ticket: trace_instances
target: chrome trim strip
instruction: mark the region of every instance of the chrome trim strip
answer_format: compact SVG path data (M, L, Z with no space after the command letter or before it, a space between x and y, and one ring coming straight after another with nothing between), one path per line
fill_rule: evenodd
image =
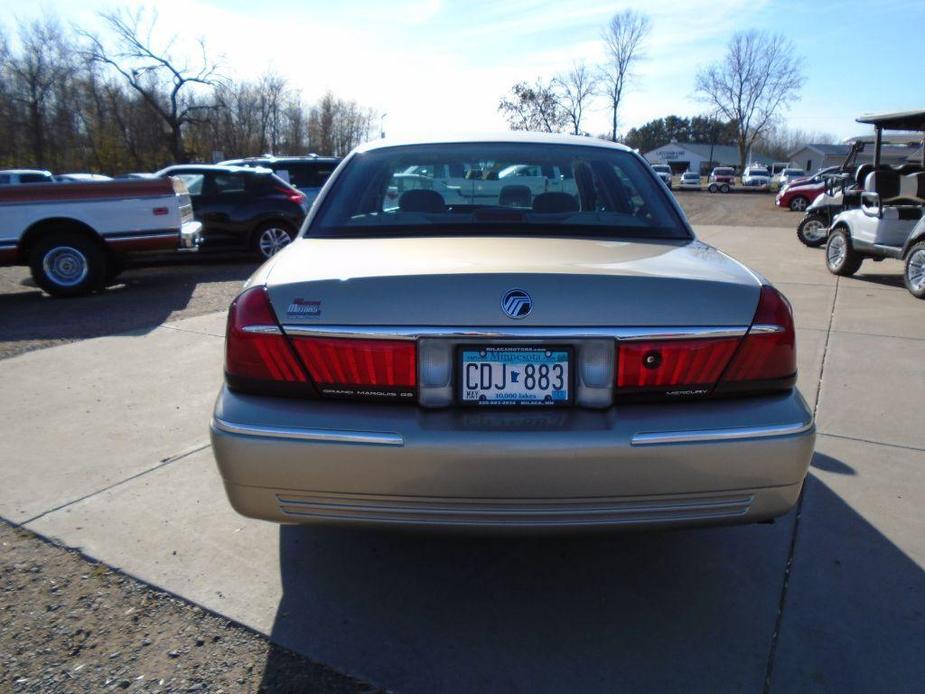
M769 334L785 332L785 328L782 326L771 324L756 324L751 326L749 333L752 334Z
M809 422L779 425L775 425L721 429L655 432L647 432L634 434L631 441L632 446L658 445L680 443L718 442L755 438L771 438L799 434L809 430L815 425L811 419Z
M249 325L242 327L243 331L247 333L280 335L282 332L278 326L272 325Z
M325 443L344 443L400 446L404 445L403 437L398 433L338 430L271 427L256 425L243 425L231 423L213 416L211 425L214 429L228 433L245 436L287 439Z
M591 338L610 338L622 341L639 341L653 339L670 340L704 338L741 337L748 331L748 326L694 327L542 327L511 326L507 327L475 327L469 328L446 326L365 326L285 324L282 329L289 335L311 337L333 337L366 339L416 340L423 337L457 339L550 339Z
M124 241L146 240L150 239L173 238L180 238L180 230L175 230L173 231L167 231L148 234L144 234L125 236L114 236L103 234L102 238L107 241L113 243Z

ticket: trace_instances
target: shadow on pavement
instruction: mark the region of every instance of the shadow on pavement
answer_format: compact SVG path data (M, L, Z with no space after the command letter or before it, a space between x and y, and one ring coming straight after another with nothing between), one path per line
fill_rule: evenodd
M133 331L154 329L173 314L187 309L194 294L202 295L203 311L225 309L241 284L256 268L256 262L248 258L220 257L208 259L157 261L130 267L103 292L87 296L54 300L32 284L24 268L17 276L23 277L12 290L0 293L0 332L3 342L60 341L97 337Z
M292 526L279 528L283 595L271 634L273 641L331 666L400 692L629 691L762 691L793 526L793 512L773 525L546 539L454 537ZM854 671L887 671L881 691L903 690L895 667L897 658L905 659L905 676L925 677L925 661L914 657L923 642L921 607L925 581L922 569L812 476L811 517L802 521L795 572L811 575L810 585L791 586L774 678L789 683L778 691L812 690L836 668L841 691L850 690ZM280 691L278 667L272 652L266 666L266 691ZM822 531L827 544L820 553L801 538ZM801 663L817 663L818 670L802 671ZM840 567L829 556L851 557Z
M852 276L853 279L872 284L894 287L905 288L903 276L901 272L896 274L881 274L865 273ZM902 268L897 263L897 268Z

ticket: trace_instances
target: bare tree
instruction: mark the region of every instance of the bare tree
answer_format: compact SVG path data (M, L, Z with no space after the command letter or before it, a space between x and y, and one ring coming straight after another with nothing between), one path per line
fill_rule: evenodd
M110 51L98 37L87 32L79 32L88 42L87 55L91 60L108 65L124 77L129 86L138 93L158 117L162 120L168 131L168 146L174 161L183 162L188 159L183 142L183 126L197 120L197 112L211 109L214 105L198 103L194 92L196 85L213 87L218 78L217 65L208 61L204 43L200 41L200 64L194 68L176 61L171 54L173 38L163 46L155 47L153 35L157 22L156 11L147 15L142 8L133 13L121 10L99 14L114 36L116 47Z
M606 53L606 62L598 69L602 94L608 98L612 117L611 140L615 142L617 138L618 112L627 86L633 76L632 70L636 62L643 58L642 45L651 30L651 20L647 15L628 9L614 15L602 35Z
M772 124L776 115L791 102L799 98L799 91L804 81L800 59L795 55L792 43L781 36L753 30L734 34L729 43L726 55L723 59L700 70L696 79L696 93L723 116L736 123L740 165L744 168L750 148Z
M544 132L560 132L567 123L567 117L559 102L552 83L547 83L538 78L533 85L521 81L512 87L510 96L503 97L499 103L498 109L507 121L511 130L520 130Z
M581 123L584 112L593 98L596 87L596 77L584 61L573 63L569 70L556 76L553 80L553 84L559 105L572 127L573 134L578 135L582 134Z

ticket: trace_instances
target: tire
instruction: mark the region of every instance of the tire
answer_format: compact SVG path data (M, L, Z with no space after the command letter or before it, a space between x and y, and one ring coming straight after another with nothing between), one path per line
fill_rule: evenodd
M719 189L721 193L729 193L730 191L730 187L729 185L725 183L721 185Z
M81 233L64 231L50 233L35 244L29 255L29 263L32 276L37 285L49 294L56 297L63 297L84 295L103 288L107 277L108 262L105 250L97 243Z
M826 242L828 234L828 226L822 217L813 214L805 217L801 221L797 229L797 237L802 243L808 247L818 247L823 246Z
M789 204L789 210L799 212L804 212L808 206L809 202L806 197L798 196L792 199Z
M712 193L716 193L718 192L718 188L716 184L715 183L711 183L708 187L708 192Z
M826 265L831 273L840 276L850 276L856 273L865 259L852 248L847 229L839 228L832 231L829 235L826 246Z
M925 299L925 241L920 241L912 246L906 257L904 272L904 281L907 289L913 296L919 299Z
M265 261L277 253L290 243L295 238L295 234L291 227L285 222L274 221L260 225L255 231L252 238L253 249L260 260Z

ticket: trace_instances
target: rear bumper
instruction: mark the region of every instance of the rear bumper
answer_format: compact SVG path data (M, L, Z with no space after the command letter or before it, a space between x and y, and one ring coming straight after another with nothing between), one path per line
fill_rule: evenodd
M298 401L241 395L223 389L218 398L211 430L214 453L232 506L244 515L284 523L313 522L491 528L559 528L649 526L750 522L785 514L796 501L812 454L815 434L811 414L798 393L750 399L664 405L627 405L604 410L508 411L460 410L426 411L415 407Z

